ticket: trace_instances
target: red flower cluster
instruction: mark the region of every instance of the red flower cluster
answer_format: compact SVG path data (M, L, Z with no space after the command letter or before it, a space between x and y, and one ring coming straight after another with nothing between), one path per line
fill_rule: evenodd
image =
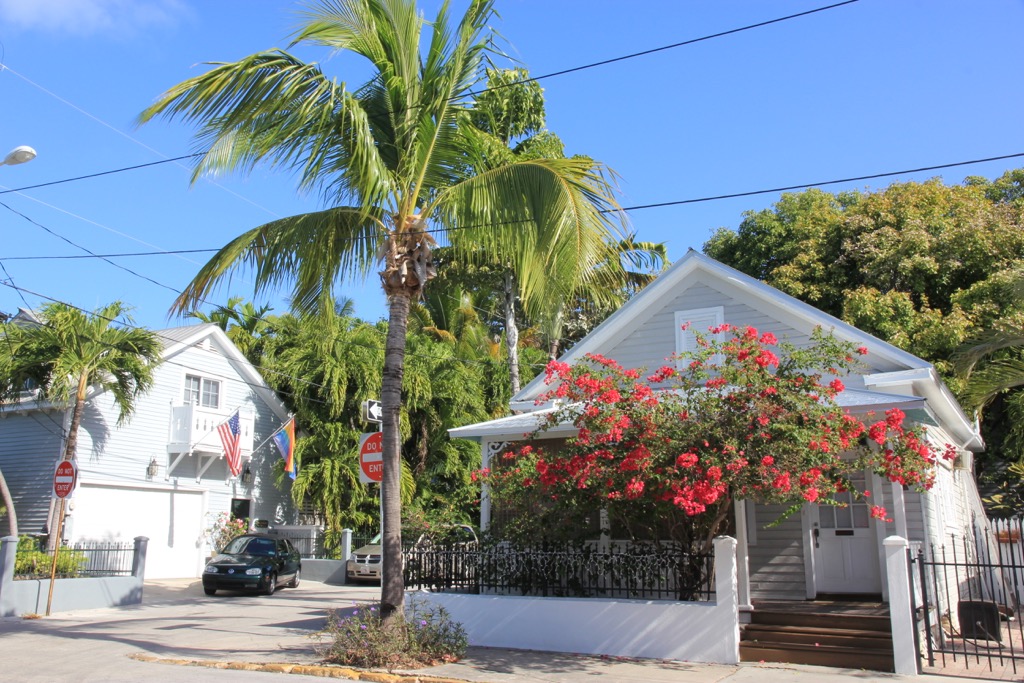
M836 406L832 399L846 388L841 378L855 366L854 356L868 353L816 331L810 346L798 348L752 327L736 328L727 324L708 329L711 334L729 337L719 342L698 332L698 350L671 361L641 381L641 370L626 369L613 360L592 353L576 366L553 362L547 366L546 378L552 388L541 400L566 399L536 435L553 425L574 422L579 434L555 451L544 453L525 447L502 459L502 466L486 477L498 497L533 486L559 504L608 509L624 516L633 508L648 515L665 506L720 522L722 510L736 498L750 498L769 503L836 503L836 493L851 490L849 475L867 466L892 481L925 488L931 485L935 453L920 431L905 426L906 415L895 407L869 426ZM874 505L872 515L885 520L885 509ZM947 446L943 458L956 457L955 449ZM867 446L861 438L865 434L878 448ZM665 385L657 392L650 385Z

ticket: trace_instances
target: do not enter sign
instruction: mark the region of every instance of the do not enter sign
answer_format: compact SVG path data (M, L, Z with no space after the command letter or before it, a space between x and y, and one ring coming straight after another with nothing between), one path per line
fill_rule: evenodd
M360 472L360 482L365 483L378 483L382 481L383 475L382 438L382 432L362 433L360 440L359 452Z
M65 460L58 463L54 473L53 488L55 497L63 499L67 497L74 490L76 481L77 471L73 462Z

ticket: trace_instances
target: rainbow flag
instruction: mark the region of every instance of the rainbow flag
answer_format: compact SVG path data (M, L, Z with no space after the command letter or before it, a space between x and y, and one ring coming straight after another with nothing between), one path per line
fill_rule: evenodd
M291 479L295 479L297 471L294 455L295 445L295 422L293 417L274 434L273 439L276 445L285 461L284 469Z

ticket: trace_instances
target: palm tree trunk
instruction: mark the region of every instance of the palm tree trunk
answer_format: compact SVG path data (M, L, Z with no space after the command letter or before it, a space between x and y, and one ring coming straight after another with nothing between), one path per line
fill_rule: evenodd
M515 293L514 279L511 272L506 272L503 285L504 291L504 304L505 328L510 377L511 392L514 397L521 389L518 349L518 329L515 317Z
M381 615L387 623L403 615L404 587L402 560L401 515L401 448L399 424L407 327L411 298L408 293L400 292L390 295L389 316L381 394L382 412L382 442L383 474L381 485L383 520L382 553L383 557L383 571L381 585Z
M9 530L9 536L18 537L17 519L13 502L10 492L2 473L0 471L0 493L3 503L6 508L6 513L8 518Z
M80 376L66 442L62 460L74 460L77 450L77 438L79 429L84 411L88 386L88 371L83 371ZM59 517L59 506L52 504L48 524L48 535L47 548L52 551L56 548L59 541L57 535L62 531L56 528L60 524Z

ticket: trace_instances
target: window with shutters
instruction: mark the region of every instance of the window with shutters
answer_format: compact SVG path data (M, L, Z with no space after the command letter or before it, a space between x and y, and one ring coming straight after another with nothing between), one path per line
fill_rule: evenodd
M699 332L707 339L722 340L722 334L713 334L709 332L709 328L720 326L724 323L724 308L719 306L710 308L694 309L675 312L675 331L676 353L681 354L697 350L696 337L695 332ZM688 323L687 329L682 327ZM718 362L716 358L711 362Z

